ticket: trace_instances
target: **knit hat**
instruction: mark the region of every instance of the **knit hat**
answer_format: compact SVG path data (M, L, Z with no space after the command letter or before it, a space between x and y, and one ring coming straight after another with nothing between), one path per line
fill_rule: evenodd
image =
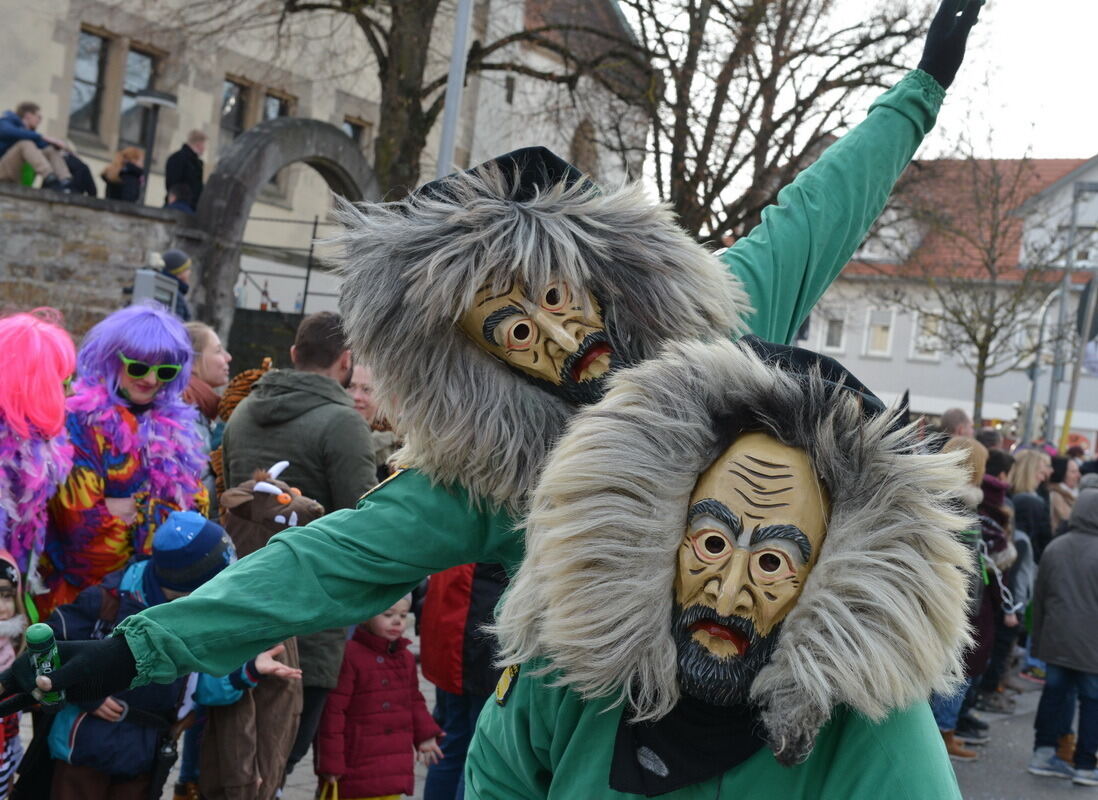
M228 534L221 526L192 511L175 511L170 514L166 520L157 530L154 537L152 558L155 575L162 588L183 592L191 592L236 560L236 554Z
M189 255L182 250L172 249L163 253L161 257L164 264L162 271L166 274L172 275L177 277L181 276L184 272L192 267L192 261Z

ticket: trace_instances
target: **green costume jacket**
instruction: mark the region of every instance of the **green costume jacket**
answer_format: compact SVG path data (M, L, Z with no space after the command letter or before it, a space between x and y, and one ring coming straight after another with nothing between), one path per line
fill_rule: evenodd
M427 475L408 469L364 498L357 509L340 511L272 538L268 545L223 572L190 596L129 618L119 627L137 661L135 684L169 681L191 670L224 675L265 648L288 637L325 628L355 624L387 608L428 575L470 562L495 562L513 570L523 556L522 531L505 511L484 508L460 486L433 485ZM866 120L838 141L778 195L777 204L766 209L758 226L725 253L724 261L745 287L755 311L746 319L751 332L770 341L787 342L863 240L897 180L935 120L945 92L931 76L916 69L874 103Z
M897 711L877 725L843 706L821 731L809 759L795 767L782 767L766 747L719 777L658 796L662 800L764 799L861 800L961 800L956 778L928 705L923 703L905 711ZM610 709L610 701L585 701L568 689L552 686L553 675L533 676L535 663L522 668L502 706L490 699L480 717L466 763L466 796L471 800L572 800L576 798L607 800L644 796L617 792L609 788L610 763L622 709Z

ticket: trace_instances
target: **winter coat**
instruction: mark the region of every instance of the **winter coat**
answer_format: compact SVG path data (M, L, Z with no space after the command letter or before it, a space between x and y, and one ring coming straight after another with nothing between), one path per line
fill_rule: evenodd
M1061 483L1049 483L1049 496L1051 512L1051 528L1052 536L1058 535L1065 527L1069 518L1077 495L1073 490Z
M1066 531L1051 542L1046 549L1038 570L1034 599L1033 632L1035 656L1051 664L1098 675L1098 640L1090 632L1094 620L1098 619L1098 490L1090 489L1081 492L1075 503Z
M494 611L507 584L507 575L502 565L477 563L455 567L431 577L421 617L420 636L421 664L424 676L437 687L453 694L469 694L485 696L491 693L499 679L500 671L493 663L498 652L496 638L482 629L494 621Z
M1052 538L1051 521L1051 513L1047 501L1034 492L1025 492L1012 495L1015 514L1015 528L1027 534L1033 547L1033 556L1035 561L1039 562L1044 549Z
M177 289L174 306L172 310L175 315L184 322L192 321L192 314L186 299L186 296L189 290L189 284L181 279L177 276L170 273L165 270L163 274L175 281L177 285Z
M31 140L39 149L43 149L49 145L41 134L26 127L21 118L14 111L6 110L0 117L0 157L2 157L12 145L21 140Z
M175 713L187 679L180 678L167 684L149 684L112 695L130 709L121 722L109 722L91 714L103 700L82 704L68 703L55 717L49 736L49 747L53 758L115 776L137 776L151 771L159 737L175 719ZM120 621L164 600L153 596L160 590L150 588L155 582L149 569L152 560L143 560L111 574L100 584L81 591L74 603L58 607L47 621L59 640L85 640L106 638ZM157 719L162 723L159 728L153 724Z
M126 162L121 169L118 181L111 181L104 174L105 190L105 197L109 199L135 203L139 200L141 190L145 177L145 169L131 162Z
M302 494L319 502L328 512L354 507L360 497L376 483L373 446L369 427L355 409L349 395L335 380L323 375L293 370L276 370L266 373L234 411L224 430L223 445L226 486L235 486L249 480L256 469L266 469L283 459L291 462L280 478L301 490ZM298 637L304 687L334 688L337 684L346 632L340 627Z
M339 776L340 797L362 798L414 792L414 749L421 743L440 734L441 730L429 713L419 687L414 655L407 649L410 640L402 639L392 643L359 625L347 646L337 688L328 696L316 739L318 774Z
M191 190L191 204L196 210L203 188L203 162L199 155L188 145L184 144L179 150L169 156L165 164L165 188L170 189L179 184L187 184Z

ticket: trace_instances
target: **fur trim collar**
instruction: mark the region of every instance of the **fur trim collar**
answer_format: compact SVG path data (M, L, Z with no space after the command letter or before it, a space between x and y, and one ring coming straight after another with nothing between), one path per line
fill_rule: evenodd
M98 384L78 384L76 394L67 401L68 410L76 416L81 425L93 428L103 436L115 452L136 457L148 475L150 496L170 503L179 508L189 508L193 497L202 488L199 479L204 467L203 445L197 427L198 412L195 407L179 403L160 408L154 407L135 415L127 408L113 402L105 386Z
M653 357L666 340L724 338L743 329L742 318L750 311L746 294L722 263L678 228L668 207L649 201L639 183L604 190L582 181L570 187L560 183L528 200L515 200L500 169L488 167L449 177L445 195L422 193L397 203L339 207L346 232L333 241L343 247L341 311L357 357L372 367L385 416L395 421L406 442L396 461L420 469L438 482L463 484L474 499L521 510L545 459L575 408L539 388L472 343L455 324L480 287L490 282L504 290L516 279L535 292L557 279L591 291L603 306L604 319L616 353L629 364Z
M47 502L66 479L72 466L73 448L64 429L56 436L50 439L17 436L0 421L0 547L10 552L19 571L25 573L44 547L47 516Z
M832 514L820 557L795 608L785 618L773 659L755 679L750 696L760 706L771 749L787 764L804 759L835 705L845 704L874 720L956 685L962 670L960 655L969 640L965 619L966 574L971 568L968 550L950 533L971 527L972 520L957 514L956 489L966 483L959 454L928 454L916 446L912 428L894 430L895 413L865 420L854 397L827 387L816 373L805 381L766 364L744 346L726 343L673 343L660 358L617 375L605 400L579 413L546 466L527 521L527 554L501 609L497 630L507 664L547 656L563 683L586 697L608 697L630 704L637 719L662 718L678 700L677 661L670 625L677 554L683 534L689 497L698 476L720 452L722 439L712 422L718 417L740 425L746 417L790 445L805 447L832 499Z

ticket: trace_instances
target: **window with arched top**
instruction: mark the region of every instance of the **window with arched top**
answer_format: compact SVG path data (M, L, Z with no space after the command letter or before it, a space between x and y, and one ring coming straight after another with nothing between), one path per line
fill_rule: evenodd
M599 174L599 167L598 150L595 138L595 128L590 119L584 119L577 127L572 138L570 150L570 162L583 172L597 178Z

